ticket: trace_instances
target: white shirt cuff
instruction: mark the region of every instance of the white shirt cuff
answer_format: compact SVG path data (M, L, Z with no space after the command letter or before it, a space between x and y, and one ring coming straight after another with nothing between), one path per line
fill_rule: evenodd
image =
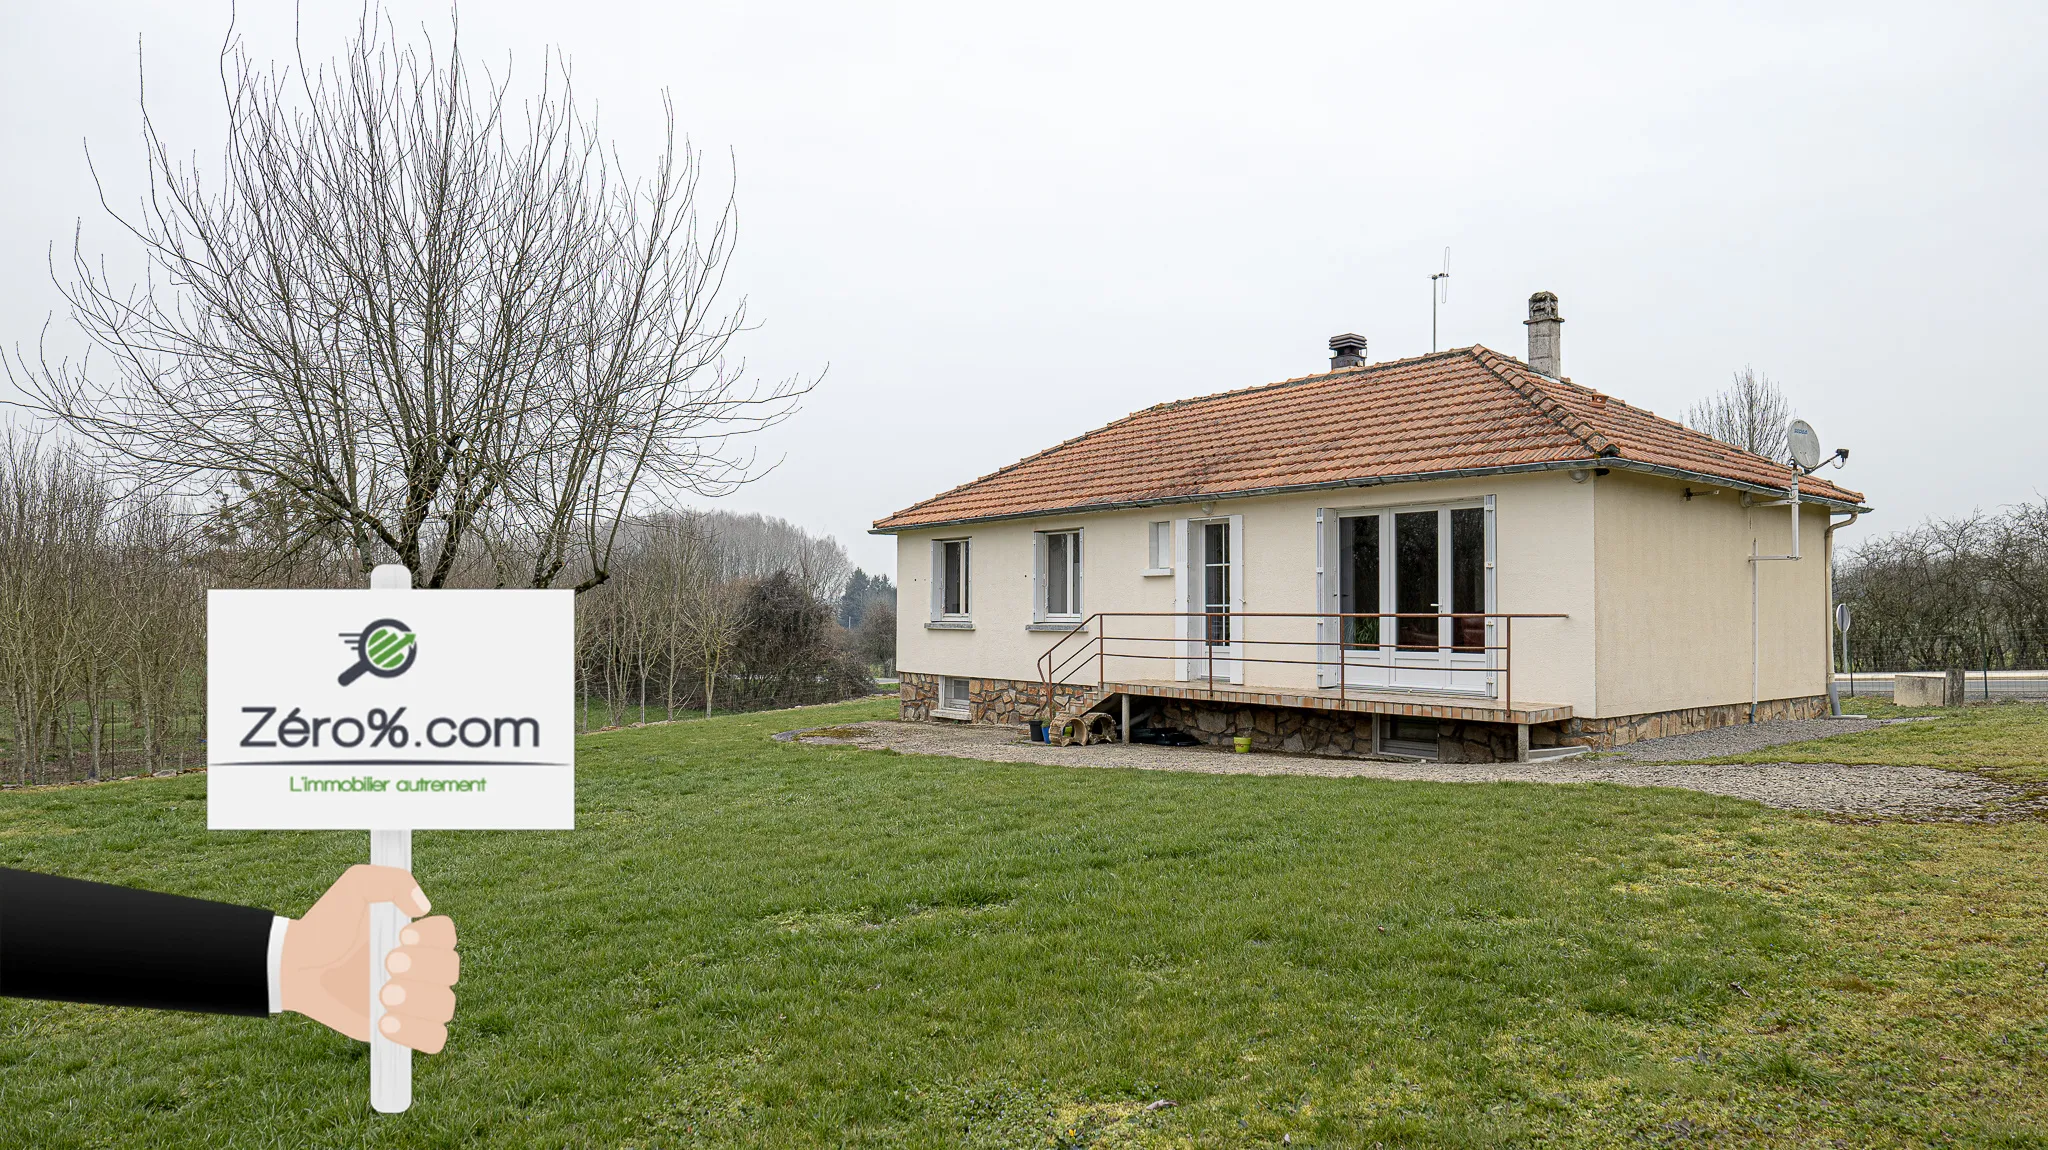
M267 950L266 963L268 987L268 1009L271 1014L282 1013L281 969L286 933L291 920L278 916L273 916Z

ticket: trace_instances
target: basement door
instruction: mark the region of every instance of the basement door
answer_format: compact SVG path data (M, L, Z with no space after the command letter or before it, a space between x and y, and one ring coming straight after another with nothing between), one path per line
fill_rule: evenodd
M1494 611L1494 508L1490 496L1483 503L1391 508L1352 512L1320 511L1322 544L1319 576L1326 610L1346 614L1427 615ZM1494 621L1480 618L1333 618L1322 621L1321 687L1355 689L1490 694L1494 691Z

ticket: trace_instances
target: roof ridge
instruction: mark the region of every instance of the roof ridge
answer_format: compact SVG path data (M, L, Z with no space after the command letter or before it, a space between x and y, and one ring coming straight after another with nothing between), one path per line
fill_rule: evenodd
M1602 406L1611 405L1629 410L1699 444L1744 457L1774 472L1781 472L1788 485L1796 475L1794 469L1784 462L1718 439L1680 421L1660 415L1615 396L1560 378L1553 382L1573 391L1596 397ZM1586 426L1594 436L1614 447L1606 437L1581 417L1574 416L1551 394L1530 382L1526 389L1536 391L1565 413L1565 417ZM1487 349L1489 353L1528 376L1548 380L1519 360ZM1818 479L1817 483L1844 495L1850 490L1828 479ZM1623 458L1628 456L1615 446L1612 454ZM1500 368L1488 365L1498 373ZM1802 480L1814 477L1798 476Z
M1194 404L1234 397L1266 390L1299 385L1314 381L1324 381L1340 376L1365 374L1409 365L1430 359L1455 357L1472 349L1449 349L1401 359L1362 364L1299 376L1271 382L1164 402L1132 413L1128 418L1154 411L1171 410Z
M1058 442L998 469L957 485L872 522L871 526L909 513L961 491L1002 475L1075 443L1148 414L1179 409L1194 404L1302 384L1309 381L1398 367L1433 358L1450 358L1474 350L1466 347L1378 363L1360 365L1192 397L1164 402L1143 408Z
M1476 344L1470 351L1473 357L1504 383L1518 393L1541 413L1577 439L1596 457L1614 457L1623 455L1621 449L1590 423L1572 412L1528 377L1537 374L1522 363Z

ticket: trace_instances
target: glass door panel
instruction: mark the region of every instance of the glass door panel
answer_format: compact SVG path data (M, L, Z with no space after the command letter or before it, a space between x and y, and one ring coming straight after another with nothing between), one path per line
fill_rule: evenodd
M1226 645L1231 642L1231 621L1227 613L1231 608L1229 523L1207 523L1203 527L1203 611L1209 615L1205 621L1207 642L1214 646Z
M1434 614L1439 611L1439 510L1397 513L1394 518L1394 591L1395 611L1402 613ZM1397 642L1403 651L1436 651L1441 645L1439 621L1433 618L1401 618L1396 621Z
M1371 515L1342 518L1339 523L1340 581L1340 612L1346 615L1375 613L1381 610L1380 516ZM1346 618L1343 627L1344 643L1353 647L1376 647L1380 642L1381 620L1376 618Z
M1459 508L1450 511L1451 531L1451 612L1481 615L1486 611L1485 547L1484 512L1481 508ZM1481 652L1487 645L1485 619L1481 617L1452 619L1453 647L1458 652Z

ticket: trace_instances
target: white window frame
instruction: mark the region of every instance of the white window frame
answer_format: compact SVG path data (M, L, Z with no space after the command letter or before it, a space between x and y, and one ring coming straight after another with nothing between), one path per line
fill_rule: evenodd
M1034 572L1033 621L1041 623L1079 623L1085 615L1083 584L1086 554L1081 528L1034 532ZM1049 609L1053 579L1060 576L1049 568L1050 550L1049 539L1054 536L1069 537L1069 564L1068 611L1055 613Z
M971 538L934 539L932 543L932 578L930 602L930 620L938 624L971 624L973 603ZM946 598L946 549L955 543L961 547L961 611L949 613L945 610Z
M934 709L935 713L944 717L971 718L971 685L969 677L944 675L940 676L938 704ZM952 697L954 684L959 684L963 697L956 707L953 702Z
M1150 521L1147 525L1147 567L1140 573L1145 577L1159 577L1175 575L1174 550L1175 525L1173 520Z

